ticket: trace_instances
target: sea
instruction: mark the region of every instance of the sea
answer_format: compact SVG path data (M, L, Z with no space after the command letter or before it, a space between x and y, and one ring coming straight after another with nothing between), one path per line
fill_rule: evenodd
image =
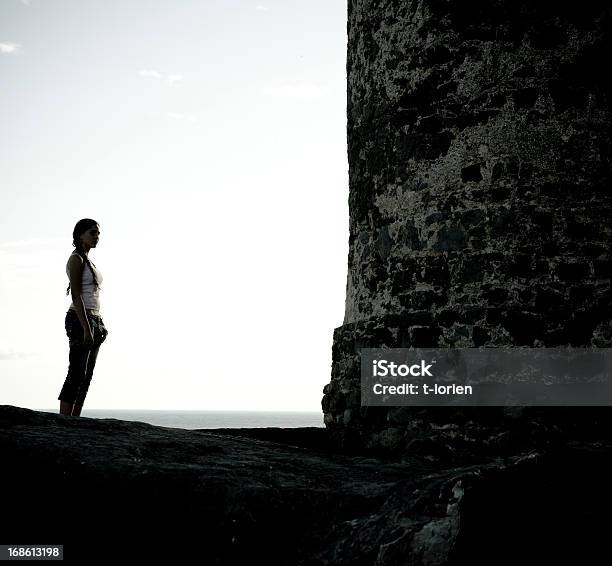
M119 410L87 409L83 408L81 417L105 419L109 418L121 420L143 422L159 426L187 429L242 428L256 428L275 427L286 428L309 427L324 427L322 412L263 411L193 410ZM41 411L58 413L58 409L40 409Z

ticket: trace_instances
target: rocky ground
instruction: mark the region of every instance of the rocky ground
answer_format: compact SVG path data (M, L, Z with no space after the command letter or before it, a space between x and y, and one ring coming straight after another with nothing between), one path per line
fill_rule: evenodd
M2 544L63 544L65 560L160 559L208 564L377 565L501 564L521 560L573 558L590 565L606 547L612 495L606 484L612 476L612 440L605 420L588 430L565 429L519 420L513 427L474 434L475 427L437 424L423 430L412 450L401 455L339 454L330 444L325 428L280 429L276 428L188 430L167 428L137 422L71 417L0 405L0 443L2 458Z

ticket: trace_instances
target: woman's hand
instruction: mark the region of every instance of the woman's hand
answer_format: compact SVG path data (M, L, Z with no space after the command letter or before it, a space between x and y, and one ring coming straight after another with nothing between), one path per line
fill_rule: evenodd
M90 327L88 326L84 331L84 337L83 344L89 344L89 343L93 344L94 340L94 338Z

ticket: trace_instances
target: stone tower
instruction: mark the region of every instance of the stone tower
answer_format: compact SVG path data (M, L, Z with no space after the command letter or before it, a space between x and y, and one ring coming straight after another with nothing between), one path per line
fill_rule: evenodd
M612 58L612 4L587 0L578 6L549 0L479 0L467 4L458 0L348 0L347 115L350 232L345 319L334 333L332 376L321 401L327 428L341 444L375 447L387 444L402 449L418 413L414 408L360 407L360 347L441 347L594 345L612 347L611 304L611 115L612 91L607 70ZM472 408L471 417L498 413Z

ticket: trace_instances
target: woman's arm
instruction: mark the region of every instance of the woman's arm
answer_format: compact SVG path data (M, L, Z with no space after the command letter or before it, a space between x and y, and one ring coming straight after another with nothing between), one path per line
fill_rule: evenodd
M68 266L71 291L73 303L75 307L77 315L85 332L85 337L92 334L88 319L87 318L83 301L81 294L82 288L83 259L77 255L72 255L69 259Z

